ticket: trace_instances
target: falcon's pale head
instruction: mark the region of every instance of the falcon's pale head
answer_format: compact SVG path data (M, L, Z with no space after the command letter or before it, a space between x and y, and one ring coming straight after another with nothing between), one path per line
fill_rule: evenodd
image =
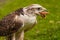
M46 15L47 13L48 15L48 13L47 9L38 4L32 4L32 5L25 7L25 12L30 14L34 14L41 15L43 17L47 16Z

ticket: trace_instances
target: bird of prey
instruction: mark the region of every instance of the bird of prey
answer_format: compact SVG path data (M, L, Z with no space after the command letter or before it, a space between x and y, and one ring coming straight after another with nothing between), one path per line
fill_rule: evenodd
M46 14L48 14L48 13L47 9L38 4L33 4L25 7L21 8L20 8L17 10L9 14L3 18L2 19L1 21L0 19L0 36L6 36L8 38L5 40L24 40L24 32L25 32L34 27L34 26L37 22L36 17L38 16L42 16L40 17L45 18Z

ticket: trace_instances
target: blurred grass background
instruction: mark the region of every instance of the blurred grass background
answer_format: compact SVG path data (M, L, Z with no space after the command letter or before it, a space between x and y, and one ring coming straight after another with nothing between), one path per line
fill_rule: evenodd
M60 0L0 0L0 19L1 19L5 16L11 12L12 12L22 7L32 4L39 4L45 7L45 9L46 7L49 12L49 16L48 14L46 19L43 19L39 16L37 17L38 21L37 25L31 30L25 33L25 40L60 40ZM1 38L3 37L0 37L0 40L3 40L5 40Z

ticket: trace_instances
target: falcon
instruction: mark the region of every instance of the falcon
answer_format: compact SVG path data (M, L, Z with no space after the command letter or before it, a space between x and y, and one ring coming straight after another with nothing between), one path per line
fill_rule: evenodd
M35 24L37 24L37 18L36 20L37 16L42 16L40 17L45 18L48 13L47 9L38 4L31 4L31 5L21 8L20 8L17 10L9 14L3 18L2 19L1 21L0 19L0 36L6 36L7 37L6 40L24 40L24 32L26 32L30 29L34 27Z

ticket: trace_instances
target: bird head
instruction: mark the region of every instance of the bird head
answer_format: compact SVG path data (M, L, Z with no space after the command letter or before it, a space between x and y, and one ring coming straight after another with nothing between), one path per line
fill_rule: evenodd
M34 4L30 5L26 7L25 8L26 13L32 14L39 15L44 18L45 18L46 14L48 14L48 13L47 9L38 4Z

